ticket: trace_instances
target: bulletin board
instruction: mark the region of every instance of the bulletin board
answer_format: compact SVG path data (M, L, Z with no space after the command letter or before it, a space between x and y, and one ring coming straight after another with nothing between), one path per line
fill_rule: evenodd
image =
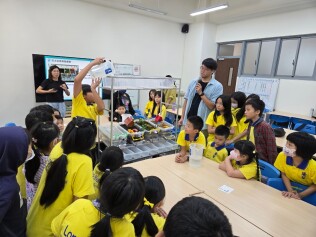
M243 77L239 77L237 81L236 87L236 91L240 91L244 92L247 96L253 93L259 95L261 99L265 102L265 108L270 110L270 112L274 110L276 98L278 90L279 84L279 79L271 78L261 78Z

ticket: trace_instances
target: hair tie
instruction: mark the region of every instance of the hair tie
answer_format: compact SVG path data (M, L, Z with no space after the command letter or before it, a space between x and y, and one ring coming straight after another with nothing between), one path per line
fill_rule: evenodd
M106 216L107 216L111 217L112 215L108 212L107 211Z
M152 208L154 207L154 204L150 202L144 197L144 205L149 206Z
M75 125L75 128L79 128L79 126L77 125Z
M107 169L104 170L110 172L111 172L111 170L107 168Z

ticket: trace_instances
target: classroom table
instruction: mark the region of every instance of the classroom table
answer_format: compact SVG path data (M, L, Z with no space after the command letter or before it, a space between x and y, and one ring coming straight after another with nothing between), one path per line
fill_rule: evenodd
M130 165L139 169L146 175L156 175L160 177L173 172L173 176L163 178L168 191L174 189L176 193L181 189L180 196L191 193L194 189L182 190L183 186L179 188L179 178L191 185L198 190L201 191L217 204L220 204L246 221L271 236L315 236L316 232L316 207L299 200L283 198L281 192L255 180L245 180L228 177L226 173L218 169L218 164L203 157L200 168L191 168L188 163L180 164L174 162L174 155L165 156L140 162ZM226 185L234 189L231 193L226 193L218 189L223 185ZM232 222L234 229L238 227L240 224ZM255 233L250 236L257 236ZM179 198L178 195L175 199Z
M225 214L229 220L232 225L233 233L238 236L256 236L260 237L269 236L269 235L252 224L237 214L233 212L224 206L207 195L203 193L198 193L201 191L195 187L188 182L179 177L171 171L162 167L155 163L161 158L157 158L133 163L124 166L131 167L138 169L144 177L151 175L158 176L163 182L165 186L166 190L166 196L163 207L167 212L180 200L193 194L195 195L209 200L219 207Z
M167 109L167 112L175 115L182 116L182 108L180 108L178 109L178 113L177 115L177 110L169 109Z
M292 117L304 119L309 120L314 122L315 120L316 122L316 119L309 116L297 114L286 112L278 111L275 111L271 112L267 112L267 120L269 120L269 115L275 114L273 115L279 115L283 116Z

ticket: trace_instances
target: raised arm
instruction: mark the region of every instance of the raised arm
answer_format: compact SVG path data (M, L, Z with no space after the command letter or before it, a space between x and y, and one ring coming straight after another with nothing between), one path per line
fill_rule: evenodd
M105 108L104 102L102 100L99 95L97 91L97 88L100 84L101 80L100 78L98 79L92 79L91 90L92 91L94 100L97 106L98 113L99 112L100 112L104 110Z
M104 58L103 57L99 57L90 62L87 66L83 68L75 78L74 81L74 87L73 91L74 97L77 97L81 91L82 89L82 81L87 74L93 66L98 65L104 62Z

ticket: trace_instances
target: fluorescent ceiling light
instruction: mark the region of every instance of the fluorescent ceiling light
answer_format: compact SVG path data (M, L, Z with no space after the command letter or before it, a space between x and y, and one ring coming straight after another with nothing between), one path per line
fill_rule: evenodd
M219 10L221 10L227 8L228 6L227 4L223 4L221 5L211 6L211 7L204 9L199 10L190 14L191 16L195 16L207 13L212 12Z
M166 14L168 13L157 10L148 8L143 6L132 4L130 2L129 7L136 8L136 9L143 10L148 12L157 14L162 15L168 15Z

